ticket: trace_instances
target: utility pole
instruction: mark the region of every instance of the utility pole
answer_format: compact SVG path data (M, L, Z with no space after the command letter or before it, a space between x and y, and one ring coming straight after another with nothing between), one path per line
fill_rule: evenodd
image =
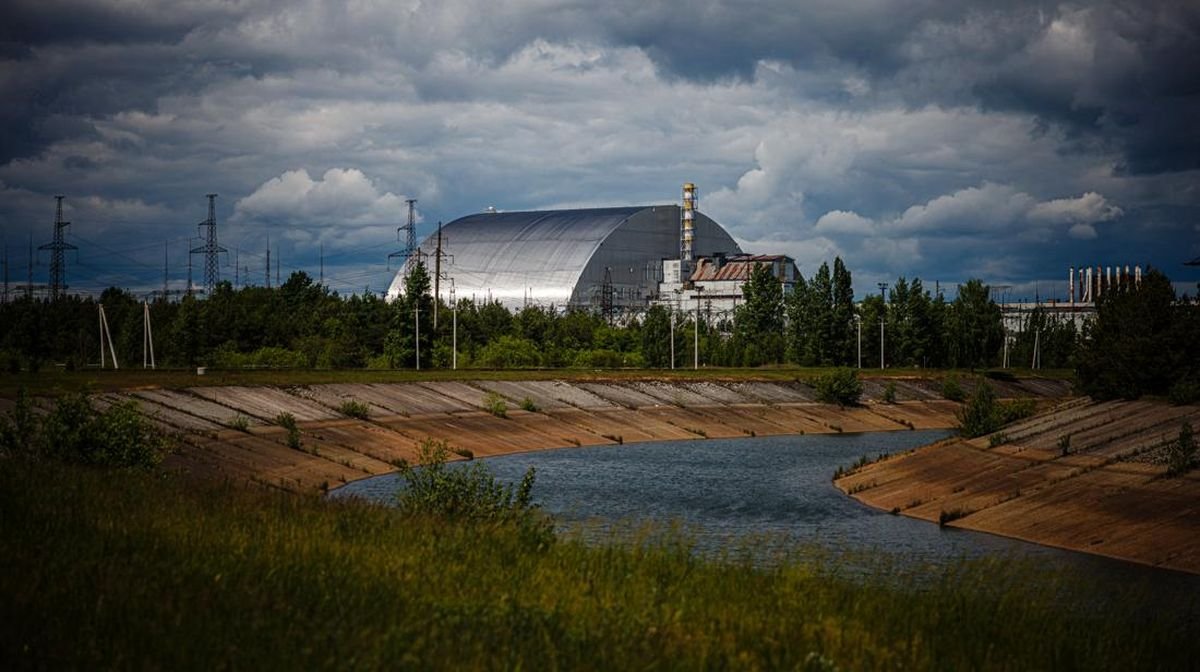
M143 369L147 368L156 369L153 346L153 338L150 319L150 312L148 302L144 300L143 305L144 330L143 337Z
M26 299L32 299L33 283L33 276L34 260L32 238L32 232L30 232L29 237L27 274L26 295Z
M104 350L104 345L107 342L111 356L114 370L119 369L114 347L104 309L103 304L98 304L100 331L100 341L101 369L105 367Z
M416 370L420 371L420 341L419 318L419 296L414 298L414 314L415 336Z
M219 246L217 241L215 207L216 193L205 194L208 201L208 218L197 226L208 229L201 235L205 243L190 250L190 254L204 254L205 272L204 280L206 293L211 296L219 280L219 253L227 253L226 249Z
M76 246L66 243L64 239L65 230L71 224L63 219L63 209L62 204L64 196L56 194L56 215L52 242L39 246L38 250L47 250L51 251L50 278L50 288L51 298L55 300L60 299L66 288L65 281L65 250L78 250Z
M447 255L443 252L442 222L438 221L437 240L435 251L434 295L434 317L433 324L435 331L438 326L440 297L440 281L443 275L442 266L442 258Z
M168 274L169 252L169 242L164 240L164 257L163 280L162 296L164 301L167 300L169 288Z
M673 371L675 368L675 344L674 333L675 311L673 304L670 310L670 318L669 322L670 328L670 367Z
M457 306L455 285L453 279L451 279L451 285L450 296L452 307L452 369L457 370Z
M882 301L882 308L880 318L880 368L882 371L885 367L885 356L884 323L887 310L886 297L886 291L889 283L881 282L876 284L880 289Z
M281 287L280 270L280 258L278 246L278 242L276 246L275 265L275 282L277 287Z
M272 288L270 276L271 264L270 255L271 257L269 235L268 233L266 243L266 254L265 277L265 284L268 289Z
M319 284L323 286L324 284L324 274L323 251L323 241L320 245L320 279Z
M857 353L858 369L862 370L862 316L858 314L855 315L857 326Z
M234 265L235 271L235 276L234 289L238 289L240 285L240 249L235 248L235 261Z
M699 360L698 353L698 327L700 319L700 302L701 302L699 289L696 290L696 298L697 302L694 329L694 369L698 370L698 364Z

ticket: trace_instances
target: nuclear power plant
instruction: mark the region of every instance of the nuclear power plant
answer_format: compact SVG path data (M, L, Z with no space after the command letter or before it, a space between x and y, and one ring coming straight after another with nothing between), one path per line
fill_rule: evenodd
M741 288L754 264L767 264L788 287L797 274L792 259L779 255L746 255L722 226L699 211L697 186L685 183L680 204L561 210L501 212L490 210L453 220L426 238L396 274L386 295L392 300L403 292L405 277L419 259L429 267L437 265L444 276L436 291L444 301L454 297L497 302L514 309L530 305L559 309L593 309L611 315L644 310L657 302L682 306L704 293L707 310L726 311L741 299Z

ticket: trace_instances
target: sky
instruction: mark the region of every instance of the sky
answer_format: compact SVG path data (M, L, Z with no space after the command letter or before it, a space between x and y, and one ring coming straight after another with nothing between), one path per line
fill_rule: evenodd
M407 217L406 199L416 198L419 239L443 222L478 211L678 203L683 181L698 184L701 210L722 224L748 252L790 254L806 277L837 255L851 268L859 297L900 276L949 287L976 276L1019 297L1065 297L1069 265L1153 265L1194 289L1200 270L1181 263L1200 256L1200 5L1195 1L1061 2L910 0L766 0L755 2L647 0L353 0L293 2L270 0L6 0L0 14L0 223L12 282L28 277L28 249L52 240L55 194L63 194L68 231L67 280L73 291L95 292L111 284L141 291L162 288L164 263L172 289L186 285L188 254L214 192L224 279L263 283L267 238L284 276L298 268L325 279L338 292L384 291L396 269L386 256L401 248L396 229ZM49 253L35 251L34 283L46 283Z

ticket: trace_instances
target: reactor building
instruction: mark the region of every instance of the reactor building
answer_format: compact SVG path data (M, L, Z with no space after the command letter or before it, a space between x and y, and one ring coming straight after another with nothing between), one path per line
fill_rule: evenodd
M497 301L511 309L534 305L562 310L584 308L621 312L644 309L657 299L664 276L664 265L687 276L695 257L733 258L742 250L722 226L695 210L695 187L685 188L683 204L516 212L486 212L464 216L441 227L442 274L438 292L443 300L468 298L478 301ZM439 233L433 233L422 242L419 255L433 276ZM403 293L404 279L416 259L408 259L393 280L387 294L389 301Z

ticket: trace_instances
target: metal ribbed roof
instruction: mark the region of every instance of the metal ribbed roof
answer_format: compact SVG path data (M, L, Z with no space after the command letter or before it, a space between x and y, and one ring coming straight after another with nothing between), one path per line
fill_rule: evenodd
M469 215L453 221L443 227L443 249L453 257L453 271L460 298L477 293L480 300L490 297L506 301L519 300L529 293L537 302L553 302L565 306L583 269L600 244L629 217L652 206L487 213ZM403 272L397 275L388 293L389 297L397 297L402 287ZM421 245L425 253L432 253L432 236Z

